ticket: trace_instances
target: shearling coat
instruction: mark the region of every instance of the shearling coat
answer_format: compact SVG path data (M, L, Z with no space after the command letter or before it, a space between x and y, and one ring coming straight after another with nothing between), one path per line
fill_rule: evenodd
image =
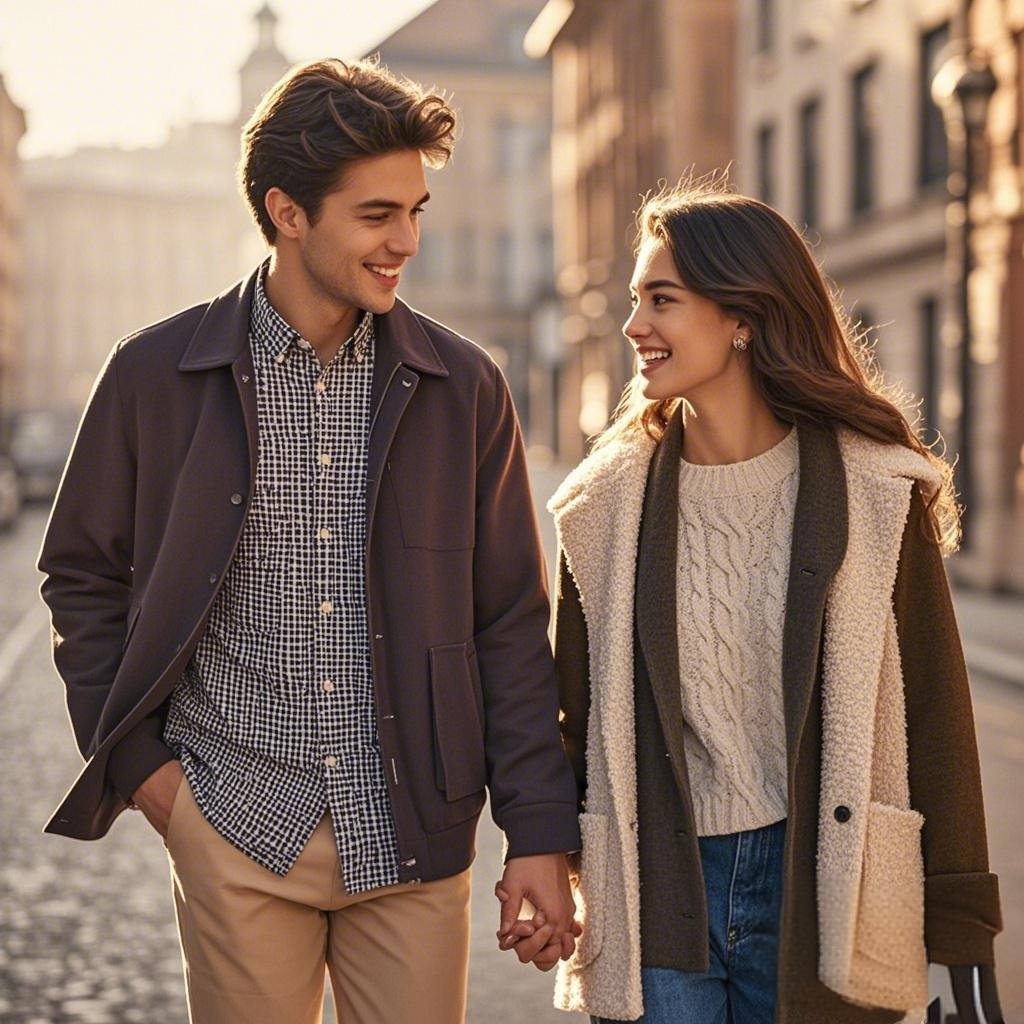
M993 937L1000 927L997 884L989 869L969 689L941 556L925 525L924 501L939 482L928 462L905 447L876 445L859 434L799 424L800 469L783 641L783 679L788 759L788 817L776 1020L781 1024L869 1024L920 1019L927 994L926 963L991 963ZM578 895L586 927L573 959L560 967L556 1005L616 1019L635 1019L642 1014L641 965L707 969L707 911L683 747L675 594L678 464L683 426L677 414L659 445L642 433L596 451L571 474L551 501L561 549L556 631L564 739L581 788L583 849Z

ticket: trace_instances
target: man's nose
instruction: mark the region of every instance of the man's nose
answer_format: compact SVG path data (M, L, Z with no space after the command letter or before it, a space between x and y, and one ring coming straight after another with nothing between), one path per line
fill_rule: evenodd
M418 226L413 220L402 220L396 224L395 229L388 241L388 247L394 254L409 258L413 257L418 252L419 230Z

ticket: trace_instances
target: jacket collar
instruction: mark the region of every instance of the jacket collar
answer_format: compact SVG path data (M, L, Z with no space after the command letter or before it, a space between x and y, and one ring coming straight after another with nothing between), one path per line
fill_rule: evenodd
M258 267L245 278L210 302L192 336L178 367L183 371L196 371L231 365L247 349L251 310ZM377 358L382 361L402 363L415 370L445 378L450 373L440 358L417 313L399 299L389 313L375 317Z

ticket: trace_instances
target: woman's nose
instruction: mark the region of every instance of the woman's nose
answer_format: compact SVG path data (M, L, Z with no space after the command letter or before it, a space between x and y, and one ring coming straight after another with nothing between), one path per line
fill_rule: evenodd
M627 338L632 339L644 337L648 332L648 326L641 315L640 308L636 307L632 312L625 322L622 327L622 332Z

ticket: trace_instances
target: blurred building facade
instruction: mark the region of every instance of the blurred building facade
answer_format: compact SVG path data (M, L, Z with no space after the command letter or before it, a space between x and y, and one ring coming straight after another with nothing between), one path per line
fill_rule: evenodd
M494 0L486 5L472 0L438 0L375 48L392 71L447 94L461 120L453 158L443 170L427 173L431 199L424 216L419 254L403 275L402 298L487 348L505 370L523 423L532 435L548 410L550 400L531 387L531 372L537 361L530 351L531 321L543 289L550 288L553 272L550 177L551 81L549 62L529 60L523 50L523 38L544 0Z
M536 56L549 55L553 63L554 133L552 148L557 293L539 307L535 323L535 350L547 353L555 412L548 443L567 462L582 457L588 436L602 430L632 370L631 352L619 331L629 311L628 286L633 266L634 215L642 193L657 187L660 178L673 182L691 169L699 173L726 167L734 157L735 10L731 0L621 0L613 4L592 0L548 0L527 36L527 51Z
M971 48L990 66L996 78L996 90L989 105L986 130L971 206L974 270L970 277L973 361L978 364L976 408L978 421L975 458L979 479L979 518L977 553L968 552L962 557L974 559L971 578L984 585L1024 592L1024 0L976 0L966 6L966 26Z
M15 371L22 357L21 308L20 300L22 272L21 261L22 202L18 145L26 130L25 114L10 97L0 75L0 413L5 413L10 407Z
M216 294L258 261L266 250L234 186L240 127L262 95L289 66L275 44L276 15L265 5L254 17L258 41L239 73L239 115L234 122L193 122L174 126L163 146L132 150L89 146L65 156L37 158L24 163L25 201L23 350L13 397L18 408L72 412L82 408L99 367L118 337Z
M1024 473L1021 469L1024 309L1010 284L1024 238L1018 223L1022 192L1020 146L1023 4L976 0L852 0L830 3L742 0L737 62L739 99L737 186L777 207L804 231L829 276L838 284L846 308L872 332L877 359L888 380L908 389L919 403L920 427L927 442L942 434L949 456L962 459L958 471L967 506L965 547L950 566L960 580L982 586L1024 589ZM981 49L1000 80L972 180L969 374L965 382L961 344L957 244L964 208L950 202L949 186L960 186L943 114L932 98L932 80L951 54Z

